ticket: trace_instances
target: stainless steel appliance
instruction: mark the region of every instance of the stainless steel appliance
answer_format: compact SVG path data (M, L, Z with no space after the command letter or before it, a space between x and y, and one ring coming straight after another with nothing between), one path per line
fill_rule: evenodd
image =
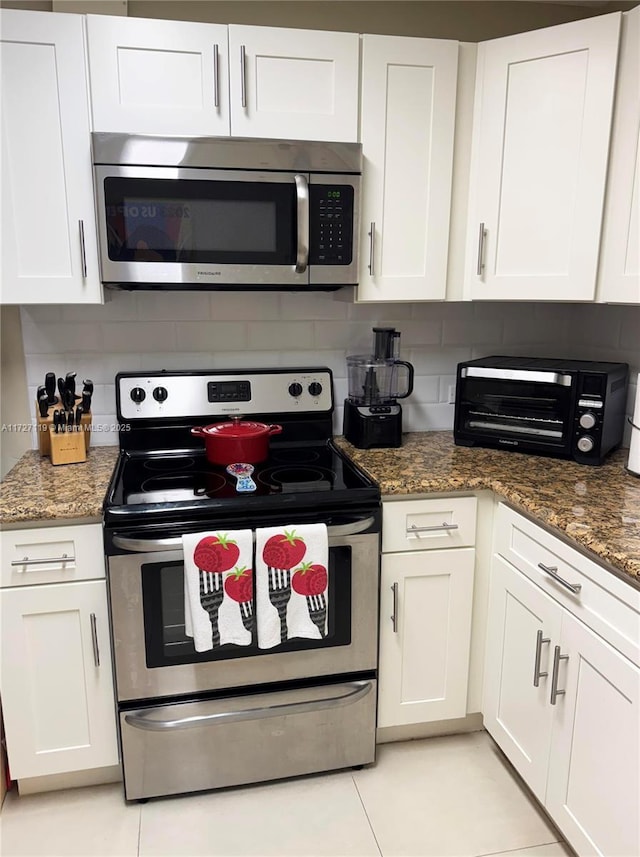
M92 142L102 282L125 289L271 289L278 288L331 290L358 282L359 205L362 156L360 144L235 138L167 138L94 132Z
M116 379L117 413L121 423L119 459L105 499L105 539L120 732L126 798L135 799L247 783L369 763L375 756L379 549L381 518L379 489L331 444L333 401L332 375L327 368L282 369L245 371L120 373ZM222 528L226 530L325 522L329 539L328 633L321 639L291 638L268 650L258 649L254 626L250 646L224 645L199 653L185 630L183 534ZM192 425L210 423L217 417L239 412L282 425L282 432L270 439L270 457L253 469L254 491L243 494L225 468L208 464L202 442L191 434Z
M600 465L609 451L620 444L623 436L628 370L628 364L543 358L492 356L458 364L454 428L455 444L471 446L478 445L571 458L582 464Z
M393 328L373 328L374 339L373 354L347 356L348 380L348 396L344 404L344 416L343 435L357 448L381 447L386 448L399 447L402 442L402 408L397 400L409 396L413 389L414 368L411 364L398 358L400 333Z

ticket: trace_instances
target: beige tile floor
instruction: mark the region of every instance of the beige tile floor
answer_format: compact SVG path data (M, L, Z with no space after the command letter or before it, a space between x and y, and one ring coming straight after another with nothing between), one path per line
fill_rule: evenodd
M73 855L127 857L196 857L203 854L212 857L393 857L479 857L483 855L518 857L569 857L573 854L524 788L486 733L482 732L379 746L377 764L359 771L345 771L256 786L152 800L145 804L125 804L121 785L109 785L17 798L14 791L7 796L0 819L0 853L5 857L69 857Z

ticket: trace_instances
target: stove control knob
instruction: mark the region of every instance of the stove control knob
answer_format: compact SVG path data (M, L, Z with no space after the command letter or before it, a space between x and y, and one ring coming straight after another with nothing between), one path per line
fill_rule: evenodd
M584 435L578 439L577 445L579 450L584 453L587 453L593 450L595 444L593 438L588 435Z
M596 423L596 418L594 414L590 412L585 412L580 416L579 423L582 428L588 430L594 427Z
M289 385L288 390L289 394L294 397L299 397L303 390L302 386L299 382L294 382Z
M308 388L309 393L314 397L319 397L323 389L321 384L318 382L312 382Z
M153 389L153 396L156 401L160 403L164 402L168 398L168 393L167 389L161 386L159 386Z
M134 403L139 404L143 402L146 397L146 394L143 388L138 387L134 387L130 393L130 397Z

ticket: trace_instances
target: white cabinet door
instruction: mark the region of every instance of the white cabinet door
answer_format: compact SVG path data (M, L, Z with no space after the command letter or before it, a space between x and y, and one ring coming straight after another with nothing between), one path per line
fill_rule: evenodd
M3 303L101 303L102 295L98 266L90 142L90 123L82 16L2 9L0 13L2 47L0 61L2 160L2 254L1 299Z
M525 577L498 556L493 556L487 625L488 629L485 662L484 723L486 728L538 798L544 802L551 735L554 710L549 703L552 667L553 644L559 640L563 609Z
M359 301L408 301L444 299L446 288L456 96L458 45L456 41L365 35L363 39L361 118L361 138L364 160L362 197L360 275L357 296Z
M475 552L473 548L386 555L382 556L378 721L380 727L426 722L466 716L466 708Z
M233 136L356 142L358 129L359 34L294 29L229 25L229 49L231 113L231 128Z
M620 12L482 43L479 47L466 266L466 295L474 299L524 300L594 300L621 16Z
M94 131L172 135L229 135L227 26L190 22L131 18L88 14L87 21Z
M3 641L1 659L2 700L10 768L13 777L18 779L109 766L118 763L115 709L107 612L106 585L104 581L78 582L0 590Z
M545 807L578 854L594 854L634 857L640 853L640 786L640 669L571 615L564 612L561 638L557 641L562 655L568 656L568 660L560 662L557 686L565 692L556 699Z
M640 303L640 47L640 6L623 14L619 65L604 218L598 289L598 300L605 302Z

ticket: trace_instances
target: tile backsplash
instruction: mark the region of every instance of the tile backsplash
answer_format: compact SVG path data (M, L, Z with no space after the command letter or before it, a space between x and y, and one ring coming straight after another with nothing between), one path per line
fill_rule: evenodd
M210 369L318 365L331 367L334 375L335 399L334 431L342 431L342 403L347 393L346 354L371 352L373 325L392 325L401 332L401 357L415 364L415 392L403 404L403 428L408 431L452 429L454 408L448 399L454 383L457 362L490 354L571 357L581 359L626 361L632 372L626 413L631 416L640 366L640 306L524 303L440 303L352 304L349 289L336 293L237 293L109 292L104 306L54 306L22 307L21 313L29 398L32 403L47 370L60 375L76 370L79 379L92 378L95 386L93 406L94 444L117 444L114 377L117 372L144 369Z

